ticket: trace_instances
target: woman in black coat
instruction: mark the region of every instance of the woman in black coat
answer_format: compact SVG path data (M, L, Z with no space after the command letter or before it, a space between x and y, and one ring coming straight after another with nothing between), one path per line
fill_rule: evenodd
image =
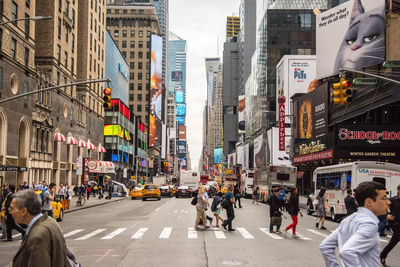
M294 188L291 192L290 197L288 203L288 212L290 215L292 219L293 223L286 227L287 228L283 231L286 236L288 230L291 229L292 229L294 238L298 238L298 236L296 233L296 227L298 223L298 214L300 213L301 216L303 216L299 208L299 199L298 192L297 188Z

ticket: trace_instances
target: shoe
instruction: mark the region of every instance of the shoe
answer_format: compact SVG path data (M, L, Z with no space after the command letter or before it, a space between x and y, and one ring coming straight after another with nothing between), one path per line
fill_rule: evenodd
M227 231L226 224L223 223L222 226L224 229L225 230Z
M328 229L323 226L322 225L320 229L322 230L326 230Z
M242 208L242 206L239 206L239 208Z
M194 230L199 231L203 229L199 227L194 227Z
M0 239L6 239L6 236L1 236Z
M318 230L319 226L319 223L316 223L316 227Z
M386 262L385 258L380 258L380 259L382 266L387 266L386 263Z
M276 230L275 233L280 234L283 232L280 230Z
M219 225L213 225L214 228L219 228Z
M296 239L300 238L299 237L299 235L295 234L293 234L292 237Z
M3 242L7 242L14 241L12 239L4 239Z
M269 233L270 233L272 234L277 232L273 231L269 231Z
M228 229L228 231L236 231L236 229L235 229L231 228L233 229Z
M384 233L379 235L382 237L386 237L388 235Z
M283 235L286 239L287 235L287 231L285 230L282 231L282 237Z
M212 227L208 226L205 226L204 229L210 229Z
M211 225L213 221L213 218L211 218L209 219L210 225Z

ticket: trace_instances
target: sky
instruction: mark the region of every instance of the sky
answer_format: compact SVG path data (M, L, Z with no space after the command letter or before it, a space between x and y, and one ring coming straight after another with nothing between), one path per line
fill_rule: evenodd
M202 148L202 119L207 90L206 74L205 67L205 58L219 56L222 63L222 50L223 44L226 38L225 32L226 28L226 17L234 15L238 16L239 10L240 0L169 0L169 30L187 41L186 98L187 106L186 124L187 126L187 140L193 169L198 166Z

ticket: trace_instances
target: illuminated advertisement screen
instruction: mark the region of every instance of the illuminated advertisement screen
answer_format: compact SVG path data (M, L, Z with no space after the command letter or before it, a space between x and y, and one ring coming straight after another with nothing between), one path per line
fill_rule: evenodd
M178 153L181 154L186 154L186 141L179 141L178 146Z
M184 125L185 123L185 116L176 116L176 120L180 125Z
M176 113L177 116L185 116L186 114L186 104L177 104Z
M184 103L185 99L184 98L184 92L180 90L181 91L175 91L175 99L176 103Z
M163 105L162 96L162 37L154 35L151 35L151 63L150 100L149 137L149 147L157 146L161 145L162 123L161 125L162 115L162 109Z
M119 136L123 138L123 130L121 126L117 125L105 125L104 128L104 135L107 136Z
M182 71L172 71L171 73L171 77L172 81L182 81Z
M216 148L218 149L214 149L214 164L222 163L223 148L222 150L222 148Z

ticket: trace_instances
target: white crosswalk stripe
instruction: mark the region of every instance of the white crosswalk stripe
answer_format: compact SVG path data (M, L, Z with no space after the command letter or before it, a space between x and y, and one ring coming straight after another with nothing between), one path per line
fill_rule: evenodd
M219 239L226 239L226 237L224 233L222 232L224 231L214 231L215 235L216 238Z
M80 232L84 231L84 229L76 229L78 230L74 230L64 235L64 238L66 238L70 236L74 235Z
M133 235L132 235L131 239L138 239L142 238L144 234L148 229L149 228L141 228Z
M111 239L123 232L128 228L118 228L118 229L114 231L108 235L100 239L106 240Z
M172 231L172 227L164 227L164 228L159 237L161 239L167 239L169 238Z
M98 229L88 234L74 240L85 240L94 236L106 230L107 229Z
M284 238L276 234L274 234L269 232L269 229L265 228L258 228L268 236L274 239L280 240L278 239L282 239Z
M197 231L194 230L194 227L189 227L188 230L188 239L197 239Z
M240 233L245 239L254 239L254 238L246 229L241 227L237 227L237 229Z
M306 230L317 235L324 237L324 238L328 236L329 235L325 234L313 229L308 229Z
M312 240L312 238L306 237L302 235L297 232L297 236L298 235L300 239L305 240Z

